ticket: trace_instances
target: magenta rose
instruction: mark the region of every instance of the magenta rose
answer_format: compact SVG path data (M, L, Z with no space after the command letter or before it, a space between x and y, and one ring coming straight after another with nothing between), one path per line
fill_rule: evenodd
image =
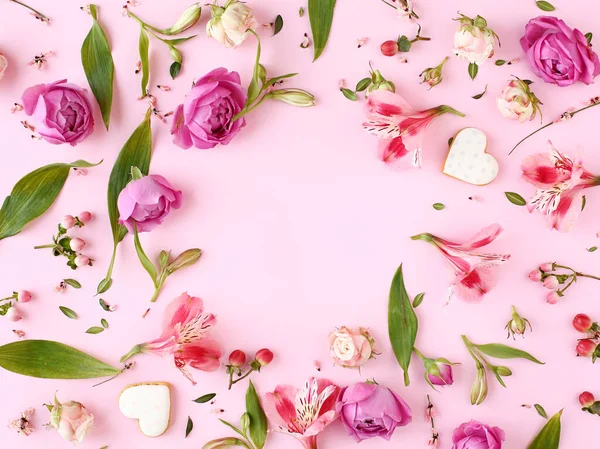
M247 99L246 92L242 89L239 74L235 72L229 72L224 68L217 68L195 82L190 93L186 97L184 103L178 106L174 114L171 132L175 144L185 149L194 146L201 149L210 149L219 144L227 145L246 123L243 117L233 121L234 116L243 109Z
M120 215L119 223L127 227L127 229L132 233L135 222L138 232L147 232L152 230L164 221L166 217L170 212L171 208L178 209L181 207L182 199L182 192L174 189L168 181L163 177L159 175L148 175L129 183L121 192L118 198L117 204Z
M468 423L465 423L453 431L453 444L452 449L501 449L505 438L505 434L503 430L497 427L492 427L473 420Z
M412 419L411 410L401 397L386 387L370 383L360 382L345 388L341 391L336 408L345 427L357 442L378 436L389 440L397 426L404 426L410 423Z
M567 86L579 81L588 84L592 83L594 78L600 73L600 62L597 54L593 51L585 36L579 30L570 28L561 20L555 17L540 16L530 20L525 29L525 34L521 39L521 46L526 53L530 66L534 73L546 82L556 84L560 86Z
M59 144L68 143L73 146L77 145L93 132L94 123L92 111L82 88L70 83L65 79L48 84L41 84L30 87L23 94L22 99L25 113L35 118L36 131L40 134L43 139L53 144Z

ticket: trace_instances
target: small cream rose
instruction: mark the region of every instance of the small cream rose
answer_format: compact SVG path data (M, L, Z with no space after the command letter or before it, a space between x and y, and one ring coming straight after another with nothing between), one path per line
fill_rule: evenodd
M348 368L359 368L365 364L375 354L374 349L374 341L366 329L360 327L358 332L352 330L346 327L341 327L340 329L329 334L329 342L331 357L337 365Z
M254 17L250 8L237 0L229 0L224 7L212 6L212 18L207 24L207 35L214 38L228 48L236 47L242 44L249 34L248 30L258 27L258 23Z
M527 80L523 80L516 78L510 81L497 98L497 105L503 117L508 119L517 120L522 123L533 120L538 112L541 114L539 105L542 104L531 90L530 87L531 82Z
M74 401L69 401L61 404L55 397L53 405L47 405L51 413L51 420L50 425L57 430L61 437L67 441L71 442L75 445L82 442L86 435L93 426L94 418L81 403Z

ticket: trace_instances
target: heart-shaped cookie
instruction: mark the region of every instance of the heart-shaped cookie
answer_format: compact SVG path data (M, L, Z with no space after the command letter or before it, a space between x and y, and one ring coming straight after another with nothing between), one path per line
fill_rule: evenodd
M137 419L141 432L145 435L151 437L157 437L163 434L168 429L170 421L171 397L170 384L162 382L152 382L150 383L142 383L129 385L122 391L119 400L119 407L123 415L129 418Z
M491 155L486 153L487 143L487 138L483 131L476 128L465 128L458 132L451 144L447 158L443 169L443 173L455 178L474 185L485 185L491 183L496 177L498 173L498 161Z

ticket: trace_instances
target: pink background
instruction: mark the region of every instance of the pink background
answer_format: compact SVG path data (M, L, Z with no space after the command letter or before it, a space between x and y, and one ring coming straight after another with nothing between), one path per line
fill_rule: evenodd
M78 52L92 20L73 2L31 1L54 20L49 28L37 22L18 6L4 0L0 4L0 49L11 61L6 76L0 83L0 133L2 140L0 191L5 196L22 175L50 162L105 159L85 177L71 176L55 205L19 235L0 242L2 294L25 288L35 293L35 300L20 307L26 318L17 324L0 320L0 343L16 340L10 329L22 328L29 338L54 339L77 347L113 364L133 345L158 336L162 312L169 301L184 291L203 298L207 309L219 316L215 334L227 352L240 347L250 354L267 345L277 354L274 363L253 378L261 394L281 383L299 384L316 373L312 360L322 361L322 375L342 385L372 377L399 392L413 408L414 423L396 431L391 444L379 439L363 442L361 448L423 447L431 433L424 419L425 395L430 393L437 408L442 449L450 449L452 428L473 418L506 430L506 449L525 448L545 421L521 404L541 403L550 414L565 407L562 448L584 447L596 436L600 418L580 412L576 396L586 388L600 396L599 367L573 355L578 334L571 327L572 316L582 311L600 319L596 281L583 280L555 307L544 303L545 289L527 280L527 273L541 262L556 260L597 275L599 254L585 251L596 244L598 191L588 191L588 206L573 232L564 235L546 229L543 217L507 202L504 191L516 191L528 198L535 189L519 178L519 165L524 155L544 150L547 138L569 153L582 145L590 171L600 172L596 132L599 110L594 109L535 136L510 157L506 154L519 139L539 126L539 121L523 124L501 119L494 99L511 75L534 80L533 89L543 103L546 121L600 93L594 86L555 87L537 80L524 62L498 68L489 60L473 83L467 75L467 64L452 57L445 68L443 83L431 91L418 83L418 74L450 54L456 12L484 16L503 41L494 59L523 57L518 41L528 20L540 13L533 1L415 1L424 32L433 41L416 43L406 65L380 54L379 44L400 34L414 35L417 26L397 19L392 10L378 1L339 0L327 51L313 64L311 50L298 47L310 23L297 15L303 0L249 2L261 24L283 15L284 30L273 39L263 30L263 62L271 75L300 72L290 85L309 89L317 98L317 108L305 109L269 102L248 117L248 125L230 145L208 151L182 150L171 143L168 126L154 120L153 172L162 174L184 192L184 206L155 231L141 238L148 254L199 246L205 251L199 265L170 277L161 297L145 320L140 317L150 304L151 282L139 263L129 236L119 248L112 289L101 297L119 307L115 313L103 312L92 294L106 270L112 247L106 204L106 181L119 149L143 117L147 104L139 101L139 76L134 74L139 29L134 21L120 16L121 0L100 0L100 18L111 42L116 68L115 93L110 133L103 128L96 105L96 133L75 148L34 141L20 123L25 114L10 114L10 107L29 85L65 78L87 88ZM40 404L50 401L56 389L61 400L80 400L96 415L96 426L80 448L198 448L212 438L231 435L210 410L223 407L222 417L236 423L244 407L245 382L227 392L225 370L210 374L194 371L198 384L195 388L174 368L172 360L146 355L138 357L136 369L101 387L92 388L95 380L65 381L31 379L1 370L0 438L6 448L68 447L59 436L40 427L50 417ZM424 143L424 169L399 171L388 169L376 157L376 140L361 129L365 104L348 102L336 88L341 77L352 85L367 74L370 60L417 109L447 103L467 114L467 118L444 116L432 125ZM455 301L443 307L451 274L433 248L408 236L427 231L459 240L496 221L506 230L489 249L512 254L512 259L497 270L498 285L479 306ZM426 385L420 361L413 359L410 388L405 388L387 337L387 299L393 272L403 262L409 293L427 292L417 312L421 322L417 345L424 353L464 363L455 369L456 384L437 394ZM182 101L193 79L220 65L240 72L245 86L249 82L256 48L251 38L238 50L226 50L203 34L209 8L194 30L200 36L181 46L186 62L176 82L168 77L169 56L166 47L151 38L151 85L163 111L169 111ZM506 362L514 372L505 391L491 378L489 397L481 407L470 406L469 391L476 370L459 337L465 332L475 342L505 342L511 303L533 323L534 332L513 343L546 362L545 367L518 360ZM500 175L491 185L477 188L440 174L449 138L466 126L480 127L489 136L489 150L500 162ZM145 438L117 409L118 393L129 383L164 380L174 385L171 429L160 439ZM86 238L94 266L73 272L47 251L33 251L33 245L48 243L61 216L89 209L96 217L90 225L72 234ZM333 366L328 357L327 333L338 325L370 327L382 353L359 373ZM557 15L573 26L600 36L598 2L554 0ZM173 0L166 2L146 1L134 11L153 25L169 26L191 1ZM3 426L29 406L37 407L35 435L24 439ZM320 448L346 449L356 445L337 421L320 436ZM56 295L53 287L66 276L78 279L84 288ZM36 53L56 51L42 72L25 65ZM289 436L273 435L266 447L300 448ZM106 317L111 328L98 336L83 333ZM216 405L192 403L194 397L217 392ZM58 310L60 304L76 310L80 320L70 321ZM194 419L194 432L184 440L187 415ZM479 101L470 99L488 84L488 93ZM369 37L369 44L357 50L356 38ZM172 86L172 92L159 92L157 83ZM442 212L431 208L436 201L447 205ZM471 195L481 195L483 202L469 201Z

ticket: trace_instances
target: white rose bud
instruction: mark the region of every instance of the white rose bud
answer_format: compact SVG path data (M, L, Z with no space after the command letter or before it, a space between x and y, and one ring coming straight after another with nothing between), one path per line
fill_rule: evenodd
M454 46L453 51L458 57L466 60L472 64L482 65L485 61L493 56L495 47L495 41L498 38L494 31L487 27L487 21L479 15L474 20L462 15L458 20L461 24L454 37Z
M58 431L62 438L75 444L82 442L84 438L93 425L94 418L80 402L70 401L61 404L55 397L54 404L48 407L51 408L51 421L50 425Z
M235 0L229 0L224 7L212 6L212 18L207 24L207 35L214 38L227 48L236 47L242 44L248 36L248 30L255 28L258 24L252 13L252 10L246 5Z
M527 80L515 79L510 81L497 98L497 105L503 117L508 119L517 120L522 123L532 120L535 118L537 112L541 113L539 105L542 104L531 90L529 86L531 82Z

